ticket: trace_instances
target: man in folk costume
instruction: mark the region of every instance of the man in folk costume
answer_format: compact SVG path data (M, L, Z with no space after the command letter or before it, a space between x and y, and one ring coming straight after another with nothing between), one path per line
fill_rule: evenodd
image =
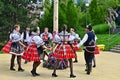
M44 33L43 33L40 35L43 40L45 44L45 47L46 45L49 49L51 47L50 42L51 39L52 41L52 35L49 31L48 33L49 30L46 26L44 29ZM44 61L44 59L45 55L49 56L48 55L46 51L43 52L43 57L42 57Z
M54 56L57 60L57 62L55 64L54 70L52 74L52 77L57 77L56 72L57 66L58 66L61 59L68 59L70 64L70 78L72 78L76 77L73 73L73 67L72 58L75 58L76 57L73 50L71 46L72 45L71 42L72 40L69 38L70 34L66 31L67 29L67 25L63 25L62 30L62 32L58 34L55 35L54 40L53 42L56 43L55 48L53 51L53 58Z
M27 39L28 45L27 49L22 58L28 61L33 61L33 68L31 72L34 77L37 76L41 75L37 73L36 70L40 64L41 63L40 60L40 54L43 53L43 50L46 49L50 50L50 48L48 48L44 45L44 41L42 40L37 32L38 32L36 28L33 33L32 31L32 33L28 40Z
M73 47L73 49L75 53L76 57L74 63L77 63L78 61L76 51L78 51L82 49L76 46L80 41L80 38L78 34L77 35L72 27L70 30L70 37L74 38L73 39L72 44L76 47Z
M30 27L28 26L26 26L26 30L23 32L21 36L23 42L27 47L27 40L30 36L31 34ZM27 61L25 61L25 64L27 64Z
M83 43L85 47L84 50L84 55L86 63L86 66L87 70L86 70L88 75L90 75L90 74L92 67L92 61L94 56L95 46L95 35L92 30L92 26L91 25L87 25L86 32L87 30L87 32L80 43L77 45L79 47L83 45Z
M15 66L14 63L15 57L17 56L18 70L19 71L24 71L24 69L22 69L21 64L21 56L22 56L24 52L24 48L25 46L21 41L21 34L19 33L20 29L20 25L15 25L15 29L14 29L13 33L10 34L10 40L12 41L10 53L12 54L11 61L10 70L15 71L14 66Z

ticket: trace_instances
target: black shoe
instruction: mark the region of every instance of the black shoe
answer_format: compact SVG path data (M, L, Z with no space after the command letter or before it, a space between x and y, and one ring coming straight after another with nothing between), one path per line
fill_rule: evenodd
M85 71L88 71L88 69L85 69Z
M70 78L75 78L77 76L73 75L70 75Z
M15 71L15 69L14 68L10 68L11 71Z
M52 76L53 77L57 77L59 76L53 73Z
M18 71L20 72L24 72L25 70L21 68L19 68Z
M87 71L87 75L90 75L90 71Z
M76 60L72 63L78 63L78 60Z
M39 76L41 75L35 72L34 74L37 76Z
M34 71L31 71L32 76L34 76L35 78L36 75Z
M93 65L93 68L97 67L95 66L97 65Z
M25 61L24 64L27 64L28 62L29 61Z

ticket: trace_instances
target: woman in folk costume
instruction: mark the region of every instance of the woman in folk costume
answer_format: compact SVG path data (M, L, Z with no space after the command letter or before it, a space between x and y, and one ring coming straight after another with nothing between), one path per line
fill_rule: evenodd
M76 47L73 47L74 52L76 56L74 63L77 63L78 61L76 51L78 51L82 49L76 46L80 41L80 38L78 34L77 35L72 27L70 30L70 37L73 38L72 44L74 44L72 45Z
M37 67L40 65L40 55L43 51L43 48L51 50L45 46L44 47L44 42L43 41L37 33L37 29L35 29L34 32L33 31L30 37L27 41L28 42L28 46L27 49L22 58L28 61L33 61L33 68L31 72L34 77L37 76L41 75L37 73L36 72Z
M54 70L52 74L52 77L57 77L56 72L57 66L58 66L61 59L68 59L70 64L70 78L72 78L76 77L73 73L73 67L72 58L75 58L76 57L73 50L71 46L71 41L73 41L69 38L70 34L66 31L67 29L67 25L63 25L62 30L62 32L57 35L57 33L54 38L55 38L53 42L56 43L55 50L53 50L53 58L54 56L57 60L56 64L55 65Z
M48 27L46 27L45 26L44 31L40 36L43 40L45 44L45 47L46 45L49 49L51 47L50 42L51 39L52 41L52 35L49 31ZM48 56L47 52L45 50L42 55L41 53L42 59L43 61L44 59L46 54Z
M21 56L22 56L24 52L24 48L25 46L21 41L21 34L19 33L20 29L20 25L15 25L15 29L14 29L13 33L10 34L10 38L12 42L10 52L12 54L11 61L10 70L15 71L14 66L14 61L16 56L17 56L18 70L19 71L24 71L24 69L22 69L21 64Z

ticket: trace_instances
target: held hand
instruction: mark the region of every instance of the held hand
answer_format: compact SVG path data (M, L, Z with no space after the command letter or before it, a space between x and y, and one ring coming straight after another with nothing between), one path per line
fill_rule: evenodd
M27 48L25 47L27 46L23 45L24 48Z
M52 46L51 48L48 48L48 50L52 50Z
M78 46L76 45L72 45L73 48Z

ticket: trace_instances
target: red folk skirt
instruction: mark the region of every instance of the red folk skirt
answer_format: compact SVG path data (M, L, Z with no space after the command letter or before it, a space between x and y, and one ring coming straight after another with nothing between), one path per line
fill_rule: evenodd
M79 47L77 47L77 43L73 43L74 46L76 46L72 48L76 51L78 51L82 49Z
M13 43L9 41L2 49L1 51L5 53L9 53L11 49L11 44Z
M99 50L97 45L95 46L95 50L94 54L100 54Z
M58 59L66 59L75 58L76 57L74 51L71 46L67 44L65 44L57 46L56 50L54 51L53 56L54 57Z
M25 51L22 57L24 60L37 62L40 61L40 55L38 53L37 47L35 45L32 45L28 46L28 47L26 51Z

